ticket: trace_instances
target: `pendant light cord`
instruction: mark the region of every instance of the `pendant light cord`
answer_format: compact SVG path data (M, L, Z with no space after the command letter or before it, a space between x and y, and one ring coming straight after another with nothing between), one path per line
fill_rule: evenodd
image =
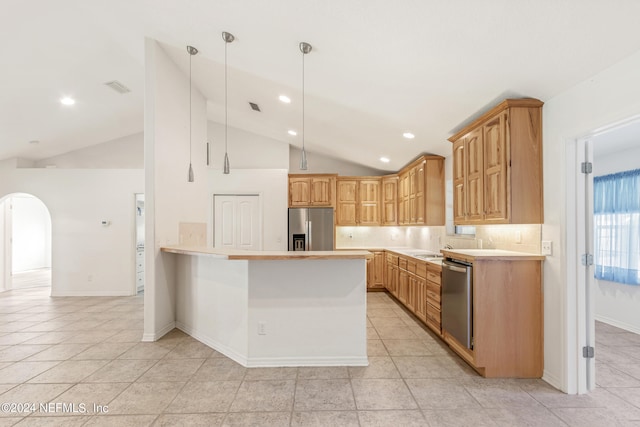
M302 52L302 106L302 131L303 151L305 147L305 65L304 67L305 61L305 54L306 53Z

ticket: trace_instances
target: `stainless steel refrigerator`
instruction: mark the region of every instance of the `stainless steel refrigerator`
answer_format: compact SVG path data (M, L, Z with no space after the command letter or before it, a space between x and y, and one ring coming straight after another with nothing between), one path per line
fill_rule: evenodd
M289 208L288 213L288 251L332 251L334 248L334 212L333 208Z

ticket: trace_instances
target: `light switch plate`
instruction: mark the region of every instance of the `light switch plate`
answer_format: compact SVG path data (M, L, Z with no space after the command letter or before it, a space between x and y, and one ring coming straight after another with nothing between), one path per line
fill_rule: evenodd
M552 254L552 241L542 241L541 249L542 255L547 255L551 256Z

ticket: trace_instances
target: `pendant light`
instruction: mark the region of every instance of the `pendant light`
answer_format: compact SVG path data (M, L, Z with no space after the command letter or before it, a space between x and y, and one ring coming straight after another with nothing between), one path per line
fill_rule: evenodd
M225 151L223 169L224 174L230 174L230 167L227 149L228 145L227 141L228 125L228 118L227 95L227 90L228 86L227 81L227 45L234 41L235 37L230 33L226 32L222 32L222 37L225 42Z
M300 50L302 53L302 149L299 170L307 170L307 163L305 147L305 99L304 60L305 55L312 51L312 47L310 44L302 41L299 45Z
M190 56L189 57L189 120L190 118L189 127L189 161L188 178L188 182L194 182L194 174L192 166L192 102L192 76L191 63L192 57L198 53L198 51L195 47L191 46L187 46L187 50Z

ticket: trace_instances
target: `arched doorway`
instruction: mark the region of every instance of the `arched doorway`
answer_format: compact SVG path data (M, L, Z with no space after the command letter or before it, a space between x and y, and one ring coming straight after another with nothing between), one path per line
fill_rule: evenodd
M52 234L50 213L45 204L38 198L32 195L24 193L12 193L0 199L0 291L37 287L51 287L51 240Z

